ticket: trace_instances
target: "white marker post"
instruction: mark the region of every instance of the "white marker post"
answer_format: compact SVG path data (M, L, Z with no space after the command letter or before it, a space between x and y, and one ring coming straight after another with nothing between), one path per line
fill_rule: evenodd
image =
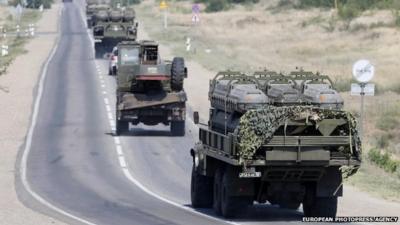
M8 49L8 45L2 45L1 48L1 56L3 57L8 55L9 53Z
M364 96L373 96L374 94L374 88L375 88L374 84L370 84L368 83L374 76L374 67L368 60L362 59L363 60L358 60L353 66L353 71L352 69L353 77L360 83L356 84L352 84L351 95L360 95L361 97L361 102L360 129L360 133L361 141L363 141L364 129L363 130L364 116Z
M165 0L161 1L159 7L162 11L163 9L163 23L164 29L167 29L168 28L168 24L167 11L168 6Z

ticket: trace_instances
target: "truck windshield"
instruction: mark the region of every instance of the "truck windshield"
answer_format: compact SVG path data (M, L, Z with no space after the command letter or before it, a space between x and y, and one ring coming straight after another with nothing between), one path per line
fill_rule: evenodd
M121 50L120 48L121 61L121 65L127 65L138 64L139 62L139 49L137 48L122 48Z

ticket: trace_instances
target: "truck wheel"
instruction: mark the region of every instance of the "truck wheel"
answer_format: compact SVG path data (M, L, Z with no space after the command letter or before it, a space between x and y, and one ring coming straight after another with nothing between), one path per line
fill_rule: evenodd
M172 121L170 127L171 134L174 136L184 136L185 134L185 121Z
M195 166L193 165L192 169L191 184L191 202L193 207L196 208L208 208L212 207L213 199L213 184L212 179L206 176L197 173Z
M171 86L172 90L177 91L181 91L183 88L183 80L185 76L185 66L184 59L180 57L175 57L172 62L171 69Z
M224 172L222 180L221 193L221 209L222 215L226 218L232 218L234 217L245 208L249 205L251 201L251 197L245 196L232 196L231 193L231 188L233 188L232 182L233 183L232 179L235 179L232 175L231 173Z
M117 120L116 127L116 134L117 136L127 132L129 131L129 122Z
M218 168L216 171L214 178L213 187L213 207L214 211L217 215L221 215L222 214L221 209L221 194L222 178L222 174L223 172L221 168Z
M337 208L337 196L325 197L316 197L315 195L315 191L306 190L306 194L305 199L303 203L303 207L304 215L307 217L334 217L336 216Z

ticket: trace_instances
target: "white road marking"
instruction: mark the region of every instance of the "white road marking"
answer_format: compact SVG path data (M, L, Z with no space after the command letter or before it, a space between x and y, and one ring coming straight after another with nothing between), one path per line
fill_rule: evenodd
M110 121L113 122L113 118L111 112L108 112L107 114Z
M116 145L120 145L121 144L120 139L119 137L114 137L115 146Z
M38 85L38 89L34 105L31 122L26 139L25 146L23 150L20 168L20 171L22 184L27 192L35 199L41 204L58 213L65 216L84 224L91 225L95 225L95 224L84 219L76 216L68 212L53 205L42 197L32 189L28 181L27 176L27 162L31 149L33 135L35 127L36 127L39 110L40 105L43 93L44 83L47 74L48 68L50 62L53 58L58 48L60 40L60 36L58 36L56 43L44 65L39 81ZM62 5L58 15L61 16L64 9ZM60 26L61 21L58 25L58 31Z
M118 159L119 159L119 163L121 167L122 168L126 168L127 166L124 156L119 156Z
M111 112L111 107L108 105L106 105L106 108L107 112Z
M104 101L105 105L109 105L109 101L108 98L104 98Z
M122 149L121 145L116 145L116 149L118 156L123 156L124 155Z
M106 91L102 91L103 96L104 95L107 95L107 92Z
M100 86L103 88L105 88L105 85L103 84Z

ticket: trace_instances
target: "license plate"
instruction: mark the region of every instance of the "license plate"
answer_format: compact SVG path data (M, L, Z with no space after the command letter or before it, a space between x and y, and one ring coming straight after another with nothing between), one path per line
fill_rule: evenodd
M261 177L261 172L243 172L239 173L239 178L254 178Z

